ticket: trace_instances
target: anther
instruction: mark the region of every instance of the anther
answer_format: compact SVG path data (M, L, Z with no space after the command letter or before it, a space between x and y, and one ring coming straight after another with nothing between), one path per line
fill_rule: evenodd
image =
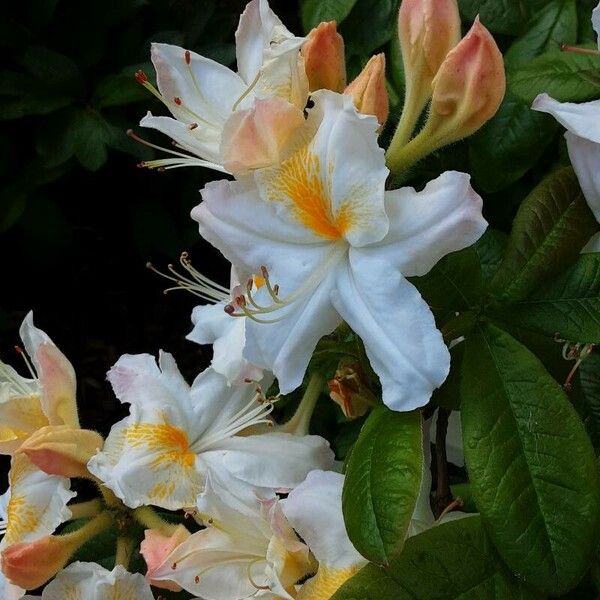
M200 577L199 576L195 576L194 580L196 584L199 584L200 580Z
M176 570L177 566L177 563L175 562L171 565L171 569L174 570Z
M198 127L198 123L194 123L196 122L192 123L191 123L187 126L189 130L193 130L197 128Z
M191 54L189 50L186 50L184 55L184 59L187 65L190 65L191 61Z
M148 78L143 70L138 70L134 75L134 77L139 84L143 85L148 82Z
M269 276L268 271L266 266L262 265L260 268L261 272L263 278L267 279Z
M235 313L235 307L231 304L227 304L224 308L224 310L227 314L232 315Z
M176 96L175 98L174 96L174 103L179 106L183 103L182 102L181 98Z

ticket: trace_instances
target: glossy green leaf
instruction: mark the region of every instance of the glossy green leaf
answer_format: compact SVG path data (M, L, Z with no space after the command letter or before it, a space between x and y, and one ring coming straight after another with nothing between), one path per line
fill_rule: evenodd
M480 304L483 291L482 275L479 257L474 247L470 247L458 252L451 253L438 262L430 272L423 276L411 278L411 282L415 285L434 312L443 315L466 311Z
M423 460L421 417L419 411L403 413L391 411L383 406L371 412L348 459L343 495L343 513L349 536L357 550L368 559L378 564L387 564L402 548L414 509L420 486Z
M596 99L600 96L600 73L597 56L568 52L545 54L534 59L509 74L508 81L509 88L516 96L529 105L541 93L547 93L558 101L569 102L581 102Z
M368 565L338 590L330 600L520 600L541 598L538 594L526 588L510 575L503 565L485 534L479 516L471 516L434 527L408 540L401 555L386 568Z
M483 236L475 243L474 247L479 259L484 284L489 283L497 271L503 259L507 243L508 237L504 232L488 227Z
M508 93L495 116L477 133L469 141L469 158L474 181L483 191L492 193L501 190L519 179L539 161L547 147L551 143L559 129L558 123L549 115L531 110L530 106Z
M546 52L560 52L561 44L575 44L577 40L577 32L578 24L576 0L553 0L539 10L534 12L533 17L529 24L527 32L514 42L505 55L506 68L511 69L526 64L532 59Z
M304 29L307 33L321 22L335 20L339 25L348 15L358 0L303 0L301 7L301 12L302 22Z
M490 312L490 316L499 318L506 322L533 330L547 335L577 342L600 343L600 253L582 254L573 266L564 274L544 288L537 290L529 297L519 302L501 307L495 311Z
M597 540L600 497L600 487L594 452L580 420L561 387L552 379L538 359L507 333L489 324L475 331L466 341L463 370L461 412L465 457L472 492L486 528L498 551L512 572L549 594L557 595L573 588L586 571Z
M589 436L597 452L600 452L600 354L595 352L583 360L578 370L579 378L579 385L581 392L581 400L580 413Z
M98 169L105 163L107 156L106 144L107 138L107 131L105 123L101 116L97 113L92 111L79 111L71 123L67 136L73 146L74 154L82 166L90 171L94 171Z
M574 171L570 167L556 171L544 179L522 203L515 218L503 261L491 284L493 292L505 302L525 299L532 290L562 272L578 257L580 251L599 226L582 195Z
M518 35L523 29L530 15L531 5L536 3L526 0L459 0L459 6L461 14L466 20L474 21L478 14L482 22L491 32L511 35Z

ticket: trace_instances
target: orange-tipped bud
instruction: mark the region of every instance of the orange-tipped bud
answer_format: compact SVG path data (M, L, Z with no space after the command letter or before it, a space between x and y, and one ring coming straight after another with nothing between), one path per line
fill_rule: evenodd
M44 584L66 565L69 559L77 547L71 540L57 536L47 536L34 542L14 544L2 551L1 560L2 572L11 583L25 589L32 590Z
M87 464L93 455L103 447L104 440L98 433L89 430L73 429L67 426L48 426L40 429L36 432L21 446L19 451L24 453L29 459L34 464L41 470L51 475L58 475L68 477L84 477L88 476Z
M154 580L153 576L171 553L191 535L183 525L178 525L172 535L168 536L158 530L150 529L145 531L145 539L141 542L140 551L147 565L146 579L155 587L165 589L176 592L181 591L182 588L174 582L170 581Z
M369 409L377 404L377 400L367 386L364 380L364 376L360 365L356 364L340 364L333 379L328 381L328 385L331 399L340 406L344 415L348 418L356 418L364 415Z
M387 119L389 112L389 100L386 87L385 66L385 55L382 53L372 57L355 80L346 87L344 94L351 95L359 112L376 116L380 125L384 125Z
M448 54L459 42L461 35L460 16L456 0L403 0L399 11L398 26L399 36L407 83L407 87L418 83L428 89L439 68Z
M342 37L337 31L335 21L321 23L310 32L302 49L302 54L310 91L325 89L342 92L346 84L346 74L344 42Z
M433 91L429 117L425 130L435 141L438 147L460 140L474 133L496 113L503 99L506 88L506 80L502 55L489 31L483 26L477 18L469 32L449 54L439 70L433 82Z

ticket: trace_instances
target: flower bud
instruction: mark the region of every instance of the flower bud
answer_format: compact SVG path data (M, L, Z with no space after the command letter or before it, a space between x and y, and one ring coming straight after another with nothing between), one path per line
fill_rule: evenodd
M335 21L321 23L311 30L302 49L302 54L304 61L305 70L309 83L309 91L315 91L321 89L326 89L342 93L346 84L346 73L344 43L342 36L337 31Z
M434 138L438 147L457 141L473 134L489 120L497 111L503 99L506 88L506 80L502 55L489 31L483 26L477 18L469 32L449 54L439 70L433 82L433 91L429 117L425 129L428 135Z
M386 89L385 66L385 55L382 53L372 57L354 81L348 85L343 93L352 96L355 105L359 112L376 116L380 125L384 125L387 119L389 112L389 103L388 94Z
M358 363L351 364L340 364L333 379L328 382L331 399L340 406L344 415L348 418L356 418L362 416L373 406L377 405L377 400L367 386L362 369Z
M87 463L103 446L104 442L102 437L94 431L78 429L72 429L67 426L48 426L40 429L36 432L20 447L20 451L26 455L30 461L47 474L68 477L88 477Z
M154 580L153 575L163 564L170 554L191 535L183 525L179 525L169 537L160 531L152 529L145 530L145 539L141 543L140 548L140 552L144 558L147 565L147 570L146 579L155 587L177 592L181 591L181 587L173 581Z
M295 106L282 99L274 97L267 99L257 99L253 107L247 110L242 110L234 112L226 123L223 132L221 151L224 166L229 172L239 174L255 169L266 167L281 162L286 153L286 149L300 126L305 122L303 112Z

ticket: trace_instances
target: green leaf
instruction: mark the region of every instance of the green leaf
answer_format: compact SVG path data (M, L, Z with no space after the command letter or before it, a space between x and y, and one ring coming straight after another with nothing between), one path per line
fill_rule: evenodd
M374 51L390 41L393 35L397 35L397 22L398 0L358 0L350 14L340 28L346 44L346 53L348 57L359 56L365 63Z
M573 266L561 277L522 301L490 310L489 315L508 323L530 329L546 335L576 342L600 343L600 253L582 254Z
M593 353L583 360L578 370L579 376L579 386L581 390L582 401L581 412L583 421L589 436L598 454L600 450L600 353Z
M301 7L301 16L304 29L306 33L323 21L330 21L335 20L339 25L348 15L358 0L303 0Z
M116 75L110 75L101 80L95 89L92 101L93 105L99 108L123 105L146 100L149 100L147 90L137 83L132 76L125 74L120 74Z
M68 140L73 146L75 156L83 167L91 171L96 171L104 164L107 158L106 142L107 140L107 129L104 121L100 114L93 111L82 111L78 112L71 123L68 133Z
M505 97L496 115L478 132L469 141L469 155L471 170L475 183L484 191L490 193L496 192L505 188L519 179L539 161L548 145L552 142L559 128L559 124L549 115L531 110L530 105L512 96L509 91Z
M385 565L402 548L415 506L420 486L423 460L421 420L419 411L403 413L393 412L383 406L374 410L367 419L348 461L342 501L344 517L349 536L357 550L372 562Z
M386 568L368 565L341 587L330 600L520 600L540 598L538 594L527 589L507 572L485 534L479 516L471 516L434 527L408 540L401 555Z
M483 280L486 285L491 281L498 269L502 261L504 255L508 237L505 233L489 227L483 235L475 244L474 247L479 257Z
M470 247L458 252L451 253L438 262L430 272L423 276L411 278L410 281L415 285L434 313L445 316L459 312L464 312L480 304L483 291L483 282L479 257L474 247Z
M546 52L552 51L560 52L561 44L575 44L577 40L577 32L578 24L576 0L553 0L534 14L533 18L528 26L528 31L511 45L505 56L505 63L508 70L528 63L532 59Z
M598 98L600 94L600 69L597 56L568 52L546 54L538 57L510 73L508 77L508 87L519 98L529 105L533 102L537 95L545 92L557 100L564 102L582 102Z
M491 32L511 35L516 35L523 29L523 25L529 17L529 10L528 3L521 0L459 0L459 6L461 14L466 20L474 21L478 14L482 22Z
M537 186L522 203L515 218L503 261L491 284L492 292L504 301L513 301L525 299L531 291L551 277L561 273L578 257L580 251L597 229L598 225L583 196L572 168L568 167L552 173Z
M472 493L489 535L510 570L548 594L557 595L573 588L586 571L597 540L600 486L594 453L579 417L559 385L552 379L538 359L508 334L492 325L484 325L467 339L463 369L461 411L465 457Z

